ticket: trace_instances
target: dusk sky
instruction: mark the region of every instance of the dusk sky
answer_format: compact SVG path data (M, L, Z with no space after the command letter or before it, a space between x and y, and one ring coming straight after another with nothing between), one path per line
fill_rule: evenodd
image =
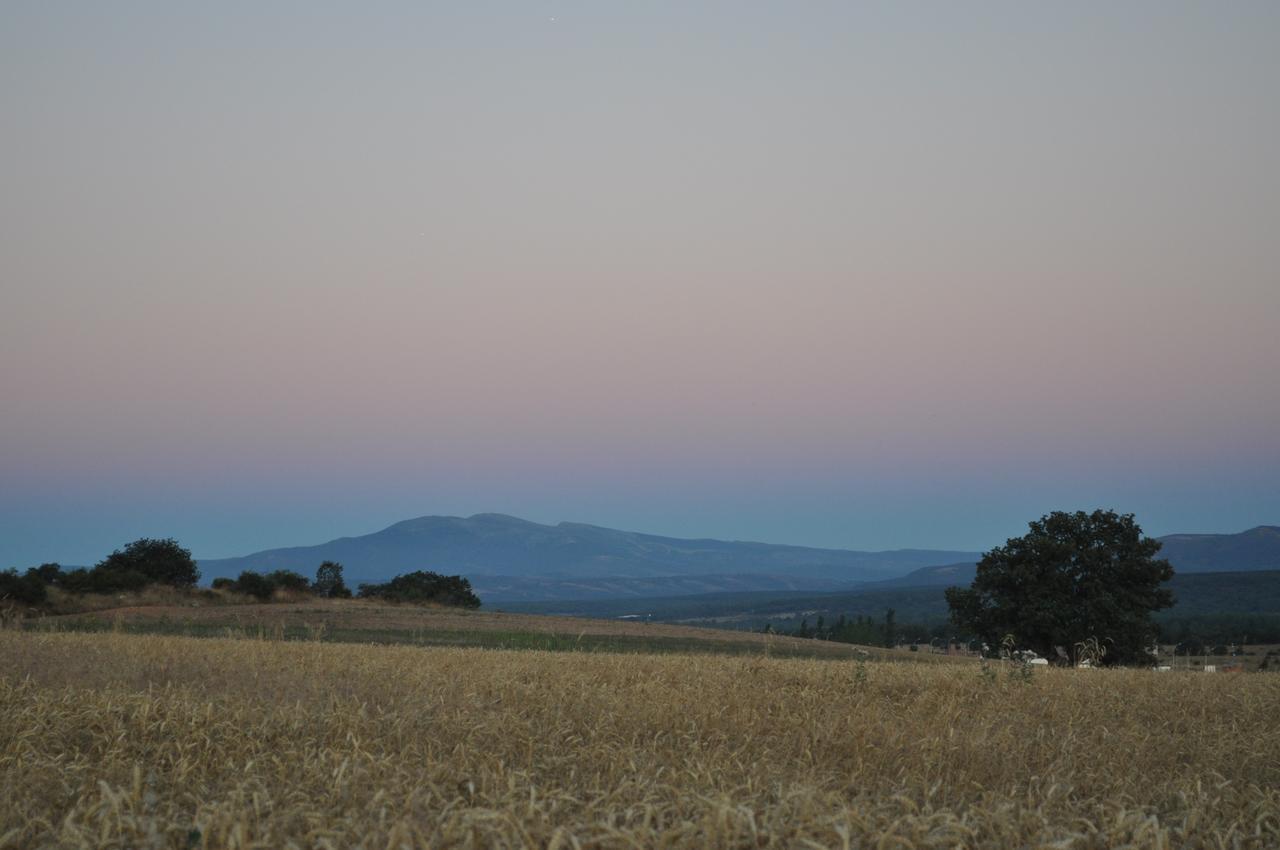
M1147 533L1234 531L1280 520L1280 2L985 3L52 3L41 0L0 6L0 567L92 563L134 537L173 536L204 558L369 532L410 516L500 511L543 522L570 520L655 533L857 548L991 548L1048 510L1108 507L1135 514Z

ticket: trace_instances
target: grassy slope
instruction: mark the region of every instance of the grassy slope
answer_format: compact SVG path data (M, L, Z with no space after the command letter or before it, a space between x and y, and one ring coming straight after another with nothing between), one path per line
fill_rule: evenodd
M557 613L587 617L617 617L626 614L652 615L653 619L668 621L706 621L757 627L768 621L791 617L797 620L806 615L810 620L819 612L831 619L843 612L848 616L868 615L879 619L889 607L895 608L899 621L930 622L946 616L945 600L938 606L943 591L939 588L894 588L835 593L775 592L770 591L676 597L570 602L521 603L509 606L511 610L532 613Z
M725 656L576 654L124 635L0 633L0 847L470 847L720 848L859 847L968 848L1235 847L1256 850L1280 846L1280 738L1274 732L1280 675L1198 676L1130 671L1037 671L1030 682L957 665L841 664L828 661Z
M51 631L111 631L208 637L235 636L373 643L406 643L424 646L469 646L495 648L634 652L697 652L842 658L887 657L901 654L893 651L735 631L613 620L600 620L388 604L361 600L308 600L294 603L193 605L159 604L110 608L27 621L28 629Z
M655 620L706 621L754 627L786 617L807 616L811 622L820 613L830 621L842 614L851 617L862 615L880 619L887 608L894 608L899 622L930 623L946 620L948 611L942 586L911 588L884 588L836 593L766 592L702 595L687 597L571 602L527 603L509 606L512 610L540 613L554 612L589 617L616 617L625 614L651 614ZM1280 614L1280 570L1226 573L1178 574L1170 584L1178 603L1162 617L1202 616L1210 613Z

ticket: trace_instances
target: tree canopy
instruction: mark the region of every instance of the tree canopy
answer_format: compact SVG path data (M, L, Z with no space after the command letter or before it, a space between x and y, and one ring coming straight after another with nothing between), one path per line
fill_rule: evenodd
M312 585L313 591L319 596L327 598L349 598L352 594L345 584L343 576L343 565L337 562L326 560L321 563L317 569L315 580Z
M1144 536L1132 514L1119 515L1110 509L1091 512L1054 512L1028 524L1030 532L986 553L978 564L976 576L970 588L948 588L946 595L954 624L976 634L993 647L1012 634L1017 644L1050 659L1078 656L1077 647L1092 639L1105 649L1104 664L1147 662L1156 631L1149 614L1173 605L1173 595L1161 585L1174 575L1169 561L1156 558L1161 542Z
M121 550L116 550L95 566L94 571L103 576L118 576L132 578L136 580L119 582L122 586L143 585L150 583L158 583L181 587L193 587L199 579L199 570L189 551L170 538L162 539L143 538L129 543Z
M13 569L0 571L0 608L13 602L22 605L37 606L43 604L47 598L47 589L36 568L31 568L22 576Z
M468 579L458 575L447 576L430 571L417 571L399 576L384 584L360 584L359 595L364 598L379 598L397 602L426 603L472 608L479 608L482 602L475 594Z

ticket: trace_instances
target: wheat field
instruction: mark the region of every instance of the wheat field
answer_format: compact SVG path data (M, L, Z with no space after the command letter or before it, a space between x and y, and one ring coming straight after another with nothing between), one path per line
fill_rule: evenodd
M578 847L1159 848L1280 848L1280 676L1163 674L1140 671L1037 671L1029 679L998 668L708 655L642 655L377 646L296 641L0 631L0 847L224 848Z

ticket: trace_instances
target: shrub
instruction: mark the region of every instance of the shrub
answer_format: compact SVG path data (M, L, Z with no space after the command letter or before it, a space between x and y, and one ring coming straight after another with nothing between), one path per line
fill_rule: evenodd
M149 577L140 570L121 566L106 568L99 566L88 572L88 592L103 594L139 590L151 583Z
M59 584L68 592L74 594L81 594L91 592L90 570L83 568L78 568L63 574Z
M299 592L311 592L311 582L304 576L296 572L288 570L276 570L265 577L278 589Z
M80 568L64 573L58 583L64 591L74 594L103 594L139 590L149 583L147 576L136 570L119 567L105 568L100 565L91 570Z
M126 545L123 550L117 550L95 566L95 572L99 570L122 573L135 572L144 577L144 584L152 582L171 585L175 587L193 587L199 579L199 572L189 550L182 547L173 539L154 539L142 538Z
M47 563L29 569L23 578L33 588L38 584L41 597L47 595L47 586L56 586L72 594L98 593L103 594L139 590L151 584L161 584L182 589L194 586L200 575L189 551L170 539L155 540L143 538L128 544L122 549L114 551L91 569L79 568L64 572L58 563Z
M482 601L473 593L469 580L459 575L446 576L430 571L416 571L396 577L389 582L381 584L362 584L359 588L359 595L363 598L379 598L397 602L423 603L428 602L457 607L479 608Z
M271 579L256 572L243 571L235 581L233 589L237 592L254 597L260 600L268 600L274 592L275 586Z
M34 573L45 585L59 584L64 576L60 564L56 563L45 563L38 567L34 567L28 570L29 574Z
M340 563L326 560L318 567L313 588L317 595L327 598L350 598L352 594L345 584L343 577L343 567Z
M253 571L242 571L236 580L223 577L212 580L211 587L217 590L225 590L250 596L262 601L267 601L279 590L294 592L309 592L311 588L310 582L303 576L295 572L286 570L278 570L268 574L263 574Z
M60 564L51 562L30 568L23 575L12 569L0 575L0 598L22 601L26 604L42 604L48 598L48 587L55 586L72 595L135 592L154 584L185 590L192 588L198 580L199 572L189 552L172 539L149 539L143 538L114 551L91 569L81 568L64 571ZM217 578L212 581L213 589L231 589L266 600L277 589L306 593L312 588L306 576L289 570L277 570L267 576L246 572L241 575L243 585L228 578ZM334 595L350 595L341 581L341 565L337 569L337 587Z
M35 570L29 570L25 575L19 575L16 570L11 569L0 573L0 601L12 601L23 605L34 606L43 604L47 599L47 590L45 584L39 577Z

